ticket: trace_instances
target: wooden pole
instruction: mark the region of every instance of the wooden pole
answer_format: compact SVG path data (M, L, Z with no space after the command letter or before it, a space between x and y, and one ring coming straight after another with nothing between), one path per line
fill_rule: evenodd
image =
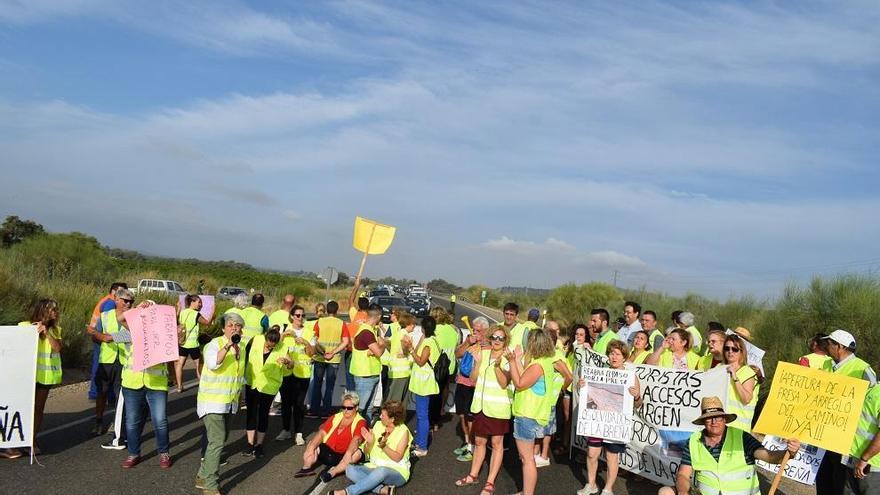
M790 452L787 449L779 465L779 469L777 473L772 482L768 495L773 495L775 494L780 483L786 466L791 456Z

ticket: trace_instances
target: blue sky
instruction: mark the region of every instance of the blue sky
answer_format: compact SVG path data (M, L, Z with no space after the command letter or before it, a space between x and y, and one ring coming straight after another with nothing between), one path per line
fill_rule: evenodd
M55 231L82 230L110 245L163 255L241 260L264 267L316 270L331 264L352 273L360 260L349 244L353 219L357 214L398 226L398 239L386 255L369 260L366 274L448 279L459 284L554 286L567 282L609 281L617 269L620 285L682 293L689 290L723 298L733 294L775 295L787 281L804 281L813 273L880 270L878 201L880 140L880 4L875 2L719 3L673 2L190 2L78 0L0 2L0 163L5 177L0 212L35 219Z

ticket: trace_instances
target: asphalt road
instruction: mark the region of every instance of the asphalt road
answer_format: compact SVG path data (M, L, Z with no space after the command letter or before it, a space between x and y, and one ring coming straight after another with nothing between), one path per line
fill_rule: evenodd
M149 422L145 430L143 448L144 462L132 469L120 469L127 451L104 450L99 445L106 439L89 436L93 413L93 404L86 400L84 385L72 385L52 391L47 407L47 414L39 441L44 454L37 457L40 464L28 465L28 459L0 460L0 493L57 494L196 494L193 484L199 461L199 440L203 428L195 413L196 389L192 387L183 392L169 394L168 410L174 466L168 470L159 469L155 442ZM235 417L226 450L230 463L221 469L221 487L224 493L271 494L306 494L312 491L314 478L294 479L292 474L301 467L303 448L294 445L292 441L280 442L273 440L280 429L280 417L271 417L265 458L259 459L247 458L239 455L244 446L244 412ZM482 485L459 488L453 482L468 473L469 463L457 462L451 452L460 442L455 421L448 421L435 436L428 456L415 461L411 480L400 493L477 495ZM573 493L585 483L584 464L569 464L567 458L558 457L547 467L539 469L538 493ZM504 466L496 485L498 494L515 493L521 477L518 458L513 449L506 452ZM614 490L616 494L656 494L657 486L639 477L622 472ZM781 493L792 495L812 494L815 490L785 481ZM478 311L459 303L456 308L457 321L465 313L472 319L479 315ZM307 419L304 426L307 434L317 431L319 420ZM337 478L327 488L342 488L348 484L344 478ZM194 382L194 373L190 368L185 375L185 381ZM411 414L409 425L414 428L414 418Z

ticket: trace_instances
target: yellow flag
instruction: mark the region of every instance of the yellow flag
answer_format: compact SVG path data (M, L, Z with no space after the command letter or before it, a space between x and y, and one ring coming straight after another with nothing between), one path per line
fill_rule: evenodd
M355 220L353 238L353 247L359 251L372 255L379 254L384 254L391 244L397 228L387 225L381 224L371 220L358 216Z

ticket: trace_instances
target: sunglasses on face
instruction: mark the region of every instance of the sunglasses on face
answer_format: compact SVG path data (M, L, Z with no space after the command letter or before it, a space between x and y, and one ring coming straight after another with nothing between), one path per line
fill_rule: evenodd
M347 411L352 411L356 409L356 406L342 406L342 410L343 409Z
M494 335L489 337L489 340L497 342L503 342L505 338L506 337L498 335Z
M740 352L740 349L736 347L728 346L724 346L724 348L723 348L725 352L731 352L736 353Z
M121 299L122 301L123 302L129 305L133 304L134 302L134 300L132 299Z
M293 316L297 318L301 318L304 317L304 314L294 314Z

